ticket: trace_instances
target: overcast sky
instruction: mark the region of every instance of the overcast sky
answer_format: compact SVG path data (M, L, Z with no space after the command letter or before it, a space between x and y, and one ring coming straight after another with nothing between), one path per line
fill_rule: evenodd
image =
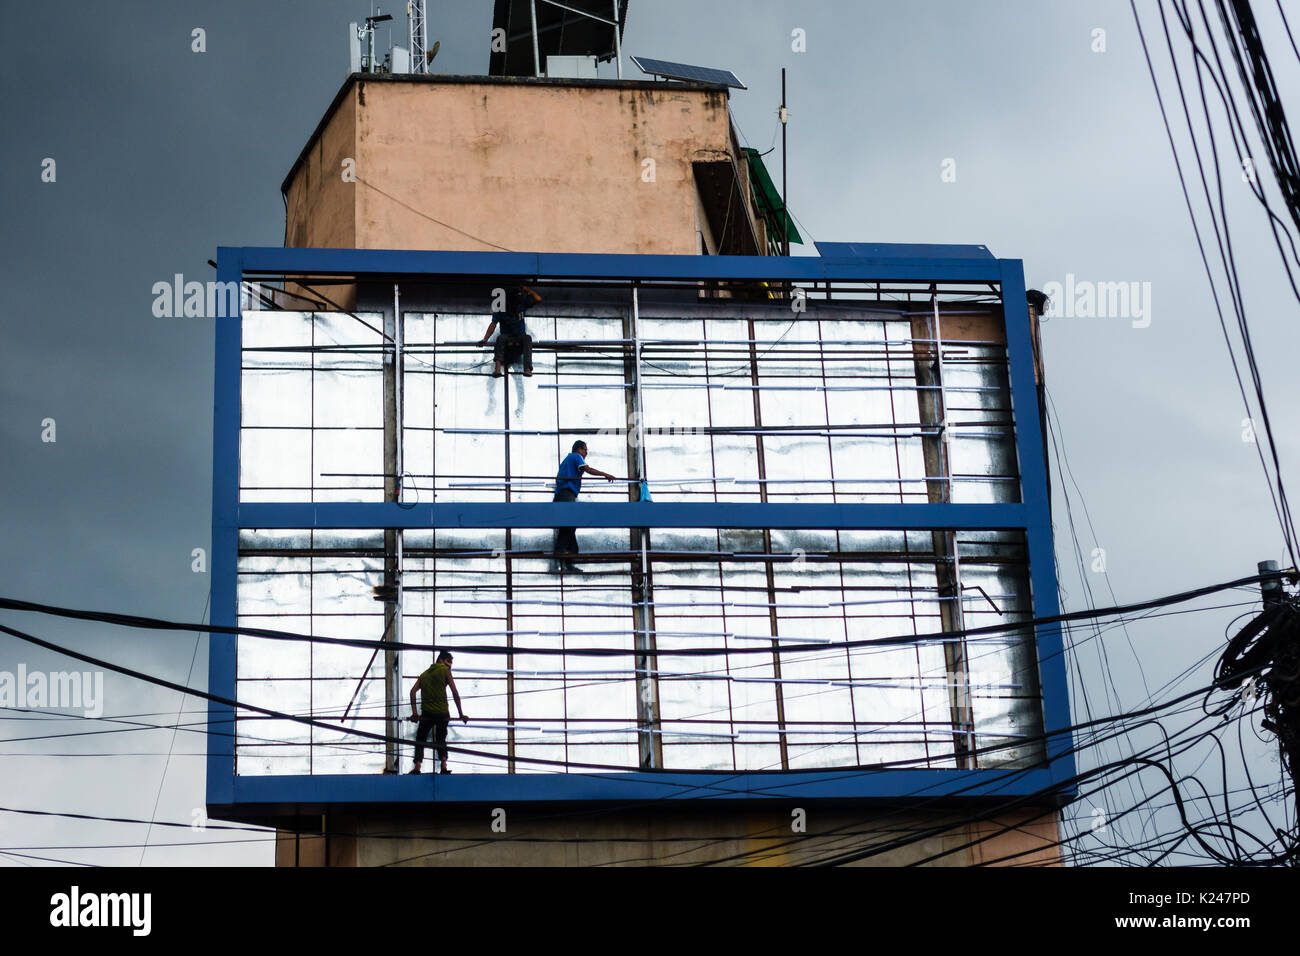
M623 51L733 69L750 88L733 95L733 117L746 142L763 152L776 140L781 66L789 69L789 201L807 237L833 241L982 243L1001 257L1024 258L1029 286L1077 280L1150 282L1149 325L1118 318L1053 318L1042 331L1048 380L1073 471L1107 560L1107 577L1091 577L1098 604L1136 600L1254 573L1258 559L1286 558L1254 446L1242 441L1242 408L1126 0L920 0L916 2L631 0ZM155 319L151 286L176 274L206 281L217 245L281 245L285 220L278 186L347 73L347 24L369 13L368 2L70 2L4 4L9 53L1 62L3 330L0 349L0 594L29 600L195 621L205 613L208 575L191 572L191 549L209 546L213 333L209 319ZM0 805L150 819L188 823L205 801L201 734L137 731L21 742L15 737L84 731L86 724L47 721L0 719ZM1243 189L1229 200L1266 392L1277 419L1284 475L1300 467L1291 416L1300 401L1295 301L1281 283L1277 255ZM206 643L186 634L148 635L0 611L1 622L176 681L206 686ZM1129 629L1152 690L1218 646L1238 608L1163 619ZM428 0L441 72L485 73L491 2ZM0 848L142 843L145 828L0 814ZM107 674L105 713L171 721L182 703L176 694ZM150 848L145 863L271 863L270 843ZM1126 707L1145 697L1129 643L1114 632L1105 638L1119 693ZM1300 89L1297 65L1263 2L1257 5L1284 95ZM66 660L2 638L0 669L66 670ZM19 851L88 863L136 864L140 849ZM1082 607L1067 526L1058 512L1058 551L1069 609ZM219 834L154 829L154 844L221 838ZM1255 772L1275 783L1278 765L1261 747ZM793 29L806 30L806 53L791 51ZM42 442L43 419L55 419L57 442ZM206 31L206 52L191 51L193 29ZM1098 679L1095 653L1083 660L1085 679ZM44 159L55 159L56 181L42 182ZM1095 546L1084 522L1083 553Z

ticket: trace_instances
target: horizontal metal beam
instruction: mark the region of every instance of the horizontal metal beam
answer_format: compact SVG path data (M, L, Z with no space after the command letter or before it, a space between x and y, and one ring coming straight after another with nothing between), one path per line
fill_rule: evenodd
M404 505L393 503L240 503L237 508L238 528L550 528L571 526L593 528L851 529L869 530L1020 529L1027 527L1028 514L1021 504L898 504L653 502L528 502L518 503L474 502Z
M886 245L877 257L811 257L535 253L249 247L240 248L244 276L285 274L367 276L544 277L550 279L737 280L811 282L844 281L899 281L998 282L1001 277L999 259L923 258L905 255L906 247L899 247L898 255L890 255Z
M263 805L269 812L350 804L521 803L607 800L772 800L776 799L883 800L954 795L970 798L1025 796L1045 790L1057 782L1045 768L1006 772L989 770L906 769L872 771L832 770L774 773L592 773L478 774L400 776L375 774L236 776L233 783L232 806L209 802L209 815L218 819L253 811L249 805Z

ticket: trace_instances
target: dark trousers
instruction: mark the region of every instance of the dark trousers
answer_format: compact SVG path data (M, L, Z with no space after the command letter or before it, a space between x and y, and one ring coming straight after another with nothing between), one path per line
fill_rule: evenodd
M422 762L425 746L425 740L433 730L433 745L437 756L445 763L448 757L447 738L450 714L433 714L423 711L416 732L415 755L415 763Z
M554 546L553 550L556 556L565 555L576 555L579 551L576 535L576 527L555 528ZM553 502L572 502L576 500L577 493L569 489L560 489L555 492Z
M521 359L524 371L531 371L533 366L532 359L532 340L530 335L514 336L499 334L494 344L494 360L499 363L505 369Z

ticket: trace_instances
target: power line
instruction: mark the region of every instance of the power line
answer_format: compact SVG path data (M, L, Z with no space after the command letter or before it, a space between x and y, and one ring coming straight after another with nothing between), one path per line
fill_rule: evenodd
M835 649L908 645L937 638L950 639L991 635L1058 624L1124 615L1185 602L1225 590L1262 582L1295 579L1296 570L1265 572L1217 584L1209 585L1130 604L1025 619L1020 621L918 635L914 634L833 643ZM0 609L23 611L142 629L193 631L365 648L381 647L399 650L431 651L431 645L316 636L272 629L209 624L204 625L110 612L82 610L0 597ZM449 644L444 640L441 644L466 653L556 655L604 657L633 655L704 656L784 653L828 650L828 645L791 643L774 647L691 647L666 650L649 649L637 650L619 647L589 648L508 648L492 645Z
M1219 202L1224 227L1221 234L1199 149L1162 3L1156 0L1165 35L1207 205L1210 209L1211 219L1246 355L1276 475L1276 492L1262 450L1256 442L1261 465L1269 482L1270 492L1286 545L1294 563L1296 559L1295 534L1280 470L1280 464L1259 376L1239 288L1239 282L1228 233L1221 177L1218 178ZM1227 327L1218 291L1204 246L1169 120L1135 1L1129 0L1153 86L1198 246L1243 402L1249 416L1250 406ZM1217 173L1218 160L1213 131L1213 125L1202 88L1202 102L1205 107L1206 125ZM1197 58L1197 77L1200 78L1200 60L1204 60L1192 34L1190 22L1179 15ZM1225 105L1231 102L1224 93Z
M150 817L156 817L159 802L160 802L175 743L178 727L174 726L169 744L166 758L160 778L158 787ZM190 684L199 646L201 635L196 632L192 653L185 681L186 687ZM140 859L137 865L143 865L144 857L148 847L149 840L152 830L152 825L145 838L144 845L141 849ZM211 589L209 588L203 612L200 617L200 624L206 620L211 601ZM179 702L176 723L180 721L180 711L185 707L186 697L182 695Z
M247 710L280 720L288 720L369 740L387 743L408 743L405 739L342 726L306 716L290 714L191 688L67 648L1 624L0 631L41 647L150 683L176 690L241 710ZM638 767L570 761L560 761L516 755L515 760L547 766L577 767L598 770L642 770ZM502 755L463 748L449 748L455 752L495 760L507 759ZM1044 740L1090 726L1095 722L1087 723L1054 730L1041 735ZM977 749L972 753L993 752L1022 744L1022 740L1013 744L996 744ZM714 772L687 769L674 772L692 774L706 774ZM868 769L882 769L885 764L869 764ZM1277 577L1273 574L1264 576Z
M1153 711L1163 709L1167 707L1172 706L1180 701L1185 700L1202 692L1203 688L1198 690L1168 703L1152 709ZM1091 722L1095 725L1098 725L1109 722L1113 719L1109 718ZM30 812L45 815L61 815L40 811L16 811L19 812ZM123 818L113 818L118 820L118 822L139 822L143 823L148 821L130 821ZM592 838L597 842L609 842L601 839ZM0 808L1 809L13 809L11 808ZM1133 715L1124 715L1128 717ZM80 815L84 817L89 815ZM182 826L185 824L177 824ZM1060 734L1060 731L1055 732ZM68 815L71 816L78 816L76 815ZM174 825L172 824L164 824L167 825ZM161 823L158 825L165 825Z

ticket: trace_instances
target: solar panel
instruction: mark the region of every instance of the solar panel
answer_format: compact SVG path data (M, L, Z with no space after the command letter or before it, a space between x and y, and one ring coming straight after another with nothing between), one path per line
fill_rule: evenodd
M740 89L748 89L732 71L690 65L674 62L643 57L631 56L632 62L644 73L669 79L685 80L717 84Z

